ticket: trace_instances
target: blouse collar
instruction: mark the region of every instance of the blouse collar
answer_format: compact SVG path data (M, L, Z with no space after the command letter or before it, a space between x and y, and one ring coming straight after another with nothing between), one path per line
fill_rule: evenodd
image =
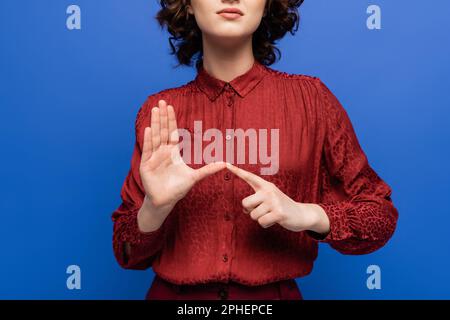
M206 94L211 101L214 101L222 92L227 84L228 83L240 97L244 97L253 89L258 85L266 73L265 66L256 60L255 59L252 67L247 71L228 82L216 78L208 73L203 66L203 60L200 64L197 70L197 75L194 81L197 86Z

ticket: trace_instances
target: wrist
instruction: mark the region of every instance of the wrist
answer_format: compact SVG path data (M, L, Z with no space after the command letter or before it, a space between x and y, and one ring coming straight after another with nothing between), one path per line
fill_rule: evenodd
M138 212L137 216L138 226L139 230L143 233L147 233L156 231L160 228L168 214L171 210L171 207L167 206L155 206L147 195L144 198L142 205Z
M314 203L313 203L308 204L308 205L311 211L311 215L313 216L313 222L309 229L309 230L317 233L323 235L327 235L330 231L330 222L328 216L325 211L321 206Z

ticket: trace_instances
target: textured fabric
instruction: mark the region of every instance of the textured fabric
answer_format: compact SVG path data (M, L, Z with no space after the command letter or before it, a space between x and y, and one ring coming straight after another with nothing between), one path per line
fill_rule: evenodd
M243 285L233 281L226 283L215 282L204 284L190 285L179 285L170 283L155 275L154 280L146 296L146 300L303 300L302 295L294 279L275 282L258 286L251 286Z
M145 269L151 267L158 276L175 284L194 284L232 281L252 286L304 276L311 272L318 250L318 242L326 242L342 254L362 254L369 253L383 246L393 234L399 215L391 199L391 189L373 170L358 141L348 115L337 99L319 78L305 75L285 73L255 62L251 69L227 83L210 75L201 65L194 79L179 87L167 89L150 95L137 113L135 124L135 143L130 170L121 189L122 202L112 215L114 223L113 238L114 253L119 264L126 269ZM202 131L217 127L223 134L224 155L234 154L232 140L226 139L226 129L267 129L270 144L270 129L279 128L279 169L275 175L261 175L260 169L268 166L259 159L252 164L248 156L242 164L232 161L235 165L259 175L276 186L295 201L319 204L329 216L331 232L324 238L310 231L292 232L276 224L266 229L242 212L242 199L254 193L253 189L244 181L225 169L201 181L177 204L159 229L155 232L141 233L137 225L137 213L145 196L139 173L139 166L145 126L150 126L150 110L162 98L174 107L179 128L187 128L192 134L191 139L202 138ZM202 120L202 130L194 132L194 120ZM206 164L190 162L189 167L198 168ZM125 243L129 244L129 255L125 251ZM204 142L202 150L208 147L209 142Z

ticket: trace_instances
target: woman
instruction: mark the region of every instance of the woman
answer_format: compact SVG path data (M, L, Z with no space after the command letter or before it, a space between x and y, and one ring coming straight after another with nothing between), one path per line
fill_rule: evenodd
M298 9L303 0L161 0L162 8L157 17L161 25L166 25L172 36L170 44L180 63L188 66L196 56L197 77L180 87L163 90L148 97L136 116L136 141L129 171L121 191L122 203L113 214L114 227L113 244L115 255L120 265L128 269L154 268L155 277L146 299L303 299L294 279L310 273L318 251L318 242L325 242L343 254L363 254L373 252L385 244L395 231L398 213L391 200L391 189L372 169L358 141L348 115L337 99L318 77L284 73L268 67L275 61L275 41L298 28ZM184 132L183 145L179 145L180 132Z

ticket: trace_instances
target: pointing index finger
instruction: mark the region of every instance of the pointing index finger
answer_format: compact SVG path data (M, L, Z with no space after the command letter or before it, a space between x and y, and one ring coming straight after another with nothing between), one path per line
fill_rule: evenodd
M227 169L228 169L235 174L247 182L255 191L263 186L266 181L262 178L255 174L237 167L227 162L226 165Z

